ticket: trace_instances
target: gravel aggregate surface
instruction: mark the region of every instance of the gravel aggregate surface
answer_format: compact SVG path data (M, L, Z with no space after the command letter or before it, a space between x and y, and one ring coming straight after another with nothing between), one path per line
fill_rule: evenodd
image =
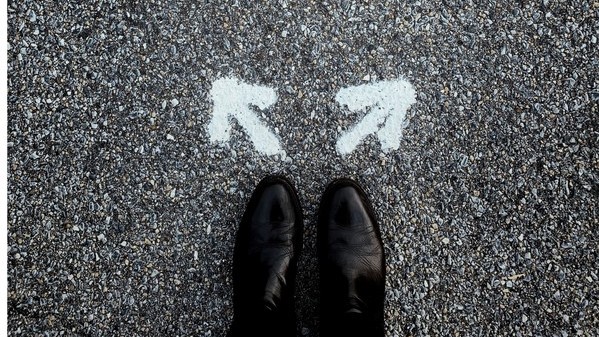
M352 177L361 183L370 196L380 221L387 259L386 336L599 336L599 213L599 77L599 3L595 1L294 1L8 1L8 331L10 336L224 336L232 317L232 253L236 227L254 187L265 174L286 174L297 186L306 217L303 254L300 260L298 286L298 336L318 336L318 282L315 221L318 202L328 182L337 177ZM343 158L334 151L337 138L360 118L361 113L349 113L334 100L336 92L345 87L399 78L410 81L418 95L408 113L400 149L383 153L377 138L370 136L351 154ZM278 101L259 115L279 136L288 158L259 155L239 124L233 121L232 138L226 145L210 142L206 129L211 117L210 83L225 76L277 89Z

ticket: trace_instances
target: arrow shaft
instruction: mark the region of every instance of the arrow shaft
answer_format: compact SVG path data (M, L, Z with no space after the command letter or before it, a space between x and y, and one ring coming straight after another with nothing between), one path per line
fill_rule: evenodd
M366 136L376 133L379 129L379 125L383 123L388 114L386 111L375 108L377 112L372 112L363 117L362 120L340 136L337 142L337 151L342 154L347 154L353 151Z
M267 126L263 124L257 116L246 106L244 110L238 110L233 116L247 133L254 144L255 148L260 152L262 152L268 155L273 155L281 152L282 150L279 144L279 140L271 131Z

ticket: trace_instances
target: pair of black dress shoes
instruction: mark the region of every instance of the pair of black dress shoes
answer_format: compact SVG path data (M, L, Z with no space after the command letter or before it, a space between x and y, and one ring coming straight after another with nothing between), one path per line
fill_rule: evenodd
M234 290L234 316L229 336L296 336L294 293L298 257L302 246L303 216L295 189L286 178L272 176L263 179L256 188L247 206L238 230L234 254L233 276ZM385 261L380 231L367 196L357 183L348 179L340 179L331 183L323 195L319 209L317 243L320 268L320 335L324 337L335 336L384 336L383 309L384 305Z

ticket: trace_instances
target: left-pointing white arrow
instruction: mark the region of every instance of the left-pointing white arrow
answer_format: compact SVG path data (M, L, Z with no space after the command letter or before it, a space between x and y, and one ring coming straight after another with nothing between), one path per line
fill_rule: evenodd
M354 150L364 138L370 134L376 134L380 141L382 150L386 151L399 148L402 131L402 124L407 110L415 101L415 91L410 83L404 80L391 80L341 89L335 97L337 102L348 107L351 112L370 108L367 114L355 125L339 137L336 146L338 154L347 155Z
M234 78L222 78L213 82L210 94L213 101L213 113L212 118L207 128L211 142L225 142L229 140L231 127L230 118L235 118L239 124L245 131L255 146L256 150L267 155L271 155L280 154L285 157L285 152L281 148L278 137L264 124L252 110L250 106L255 106L260 109L265 109L274 104L277 100L277 95L274 89L264 86L251 85Z

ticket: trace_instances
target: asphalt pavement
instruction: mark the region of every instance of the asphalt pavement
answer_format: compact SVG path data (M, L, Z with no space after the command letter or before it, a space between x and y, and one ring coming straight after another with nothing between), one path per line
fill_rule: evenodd
M315 219L320 196L331 179L350 176L361 183L370 196L380 223L387 257L386 336L599 336L599 144L599 3L595 1L161 1L8 1L8 335L18 336L224 336L232 317L232 253L236 227L255 185L266 174L283 174L290 178L298 189L305 216L304 252L300 259L298 286L298 336L318 336L318 282ZM374 133L342 155L336 148L337 140L371 110L350 110L335 99L343 88L401 80L412 84L416 99L406 112L399 148L385 148ZM214 112L213 82L226 78L274 90L277 100L263 109L249 107L280 143L277 154L260 152L241 121L231 118L229 140L215 142L208 127Z

